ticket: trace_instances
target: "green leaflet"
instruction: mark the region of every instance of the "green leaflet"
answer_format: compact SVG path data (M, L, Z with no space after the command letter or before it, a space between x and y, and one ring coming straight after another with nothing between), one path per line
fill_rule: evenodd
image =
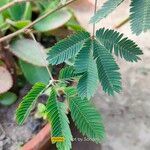
M69 105L71 113L72 119L74 120L75 124L82 134L85 135L93 141L97 143L100 143L103 139L105 136L105 132L104 127L102 121L102 119L100 115L92 104L86 99L83 100L79 97L73 97L69 99Z
M87 71L89 64L88 65L89 61L88 63L89 59L89 58L91 55L91 40L90 39L88 40L84 43L83 47L78 54L75 59L75 64L74 65L76 74L77 73L82 73L86 71Z
M119 72L119 68L114 59L111 53L114 52L115 55L125 59L126 60L132 62L140 60L140 55L142 55L141 49L131 40L127 38L123 38L123 35L116 31L102 28L102 29L97 30L96 35L96 40L94 40L89 37L89 33L82 31L83 32L78 32L67 39L63 40L54 46L50 49L48 60L53 64L58 64L63 62L70 58L75 57L75 62L74 66L75 70L68 68L63 69L60 74L60 79L64 78L66 80L75 76L75 74L80 74L81 76L77 87L78 93L81 98L86 98L90 99L94 94L97 88L98 78L102 86L104 91L110 95L114 95L115 92L120 92L121 88L121 76ZM94 54L94 59L93 57Z
M91 49L91 39L89 39L84 43L83 47L77 55L76 57L74 67L75 65L75 72L78 73L82 73L86 71L87 71L89 64L88 60L89 62L89 57L91 57L91 52L92 54Z
M19 125L22 125L27 117L28 117L38 98L42 93L46 87L46 85L42 83L38 82L40 83L36 83L25 97L23 98L21 104L20 102L18 109L17 107L16 116L16 120Z
M94 57L96 60L97 67L99 79L103 88L104 91L110 95L114 95L114 92L120 92L121 88L121 76L119 72L119 68L114 59L107 49L99 42L95 40L93 40L93 43Z
M71 97L73 97L77 95L77 89L75 87L71 86L72 87L66 87L64 91L67 97L67 99Z
M138 35L142 32L145 32L150 29L150 1L148 0L131 0L131 5L130 12L131 28L134 34L135 33L137 35Z
M67 38L59 42L49 50L48 57L49 64L50 63L54 65L55 64L59 64L75 56L82 48L85 41L90 37L89 33L84 31L79 31L81 32L78 32Z
M137 62L141 58L138 56L143 54L141 50L136 43L135 43L131 40L127 38L123 38L123 34L120 34L119 32L112 30L107 29L103 28L96 31L96 37L97 39L108 51L113 52L114 50L114 54L117 56L121 56L120 57L125 59L126 61L135 62L133 61Z
M106 17L118 7L124 0L109 0L103 4L102 8L97 11L95 15L91 18L90 22L92 23L96 23L102 19Z
M77 86L78 93L81 98L86 98L90 99L94 94L97 89L98 85L98 75L96 66L95 62L91 57L89 60L89 65L88 69L81 77Z
M63 135L65 139L65 141L63 142L57 142L56 145L58 149L59 150L70 150L72 147L71 143L73 140L73 139L69 125L69 121L66 114L67 114L67 109L65 105L66 104L60 103L58 104L60 104L60 108L59 108L61 113L60 114L61 122L62 120Z
M76 58L75 65L75 71L78 73L83 73L83 74L80 79L77 87L79 96L82 98L88 97L86 98L90 99L92 97L95 92L98 86L98 75L97 71L96 64L92 56L92 45L91 40L87 40L84 45L84 46L80 51Z
M59 79L62 80L68 80L73 78L77 76L77 73L76 75L75 70L73 66L68 66L62 69L61 70L59 74Z
M69 121L66 115L67 111L65 104L57 101L57 97L56 92L54 89L52 89L51 94L49 98L46 106L48 119L50 121L52 129L52 137L60 137L64 138L64 142L56 142L56 147L57 145L58 150L70 150L71 148L72 135L70 129L69 125Z

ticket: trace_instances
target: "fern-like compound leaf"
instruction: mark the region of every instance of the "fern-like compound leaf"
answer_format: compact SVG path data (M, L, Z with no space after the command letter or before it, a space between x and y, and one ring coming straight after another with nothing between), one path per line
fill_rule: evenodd
M83 47L78 54L75 59L75 65L74 63L75 68L75 72L78 73L82 73L87 71L89 64L88 60L89 62L89 57L91 57L91 44L92 46L91 41L89 38L84 44Z
M130 12L131 28L134 34L135 33L137 35L138 35L142 32L147 32L145 31L150 30L150 1L148 0L131 0L131 7Z
M98 10L95 15L91 18L90 22L92 23L96 23L102 19L106 17L118 7L124 0L107 0L109 1L105 2L101 9Z
M90 65L87 71L87 72L84 73L81 77L77 86L77 90L79 95L83 100L83 98L87 98L89 99L94 95L96 90L97 90L98 86L98 75L95 62L93 59L88 60L90 61L89 64Z
M59 79L62 80L68 80L73 78L77 76L77 73L76 75L75 70L73 66L68 66L62 69L61 70L59 74Z
M136 62L141 59L139 58L141 57L138 56L143 54L141 50L138 46L137 44L136 44L131 40L127 38L123 38L123 34L120 34L120 33L116 31L102 28L102 29L97 30L96 35L97 40L109 51L112 52L114 52L115 55L125 59L126 60L132 62Z
M48 58L49 63L54 64L52 65L56 64L59 64L73 57L81 50L83 46L85 41L90 37L90 34L89 33L84 31L79 31L81 32L78 32L63 40L59 42L49 50L48 56L47 60Z
M35 105L36 102L38 98L42 93L46 87L46 85L42 83L36 83L32 88L28 94L23 98L21 103L20 103L18 108L16 112L16 120L19 125L22 125L26 119L29 115L32 109Z
M110 52L99 42L97 40L93 40L93 43L94 57L96 60L97 68L98 72L98 76L104 91L110 95L114 95L114 92L120 92L121 88L121 76L119 72L119 68Z
M57 142L56 145L58 150L70 150L72 146L71 143L72 140L73 142L73 139L70 128L68 124L69 124L69 121L66 115L67 113L67 109L65 105L66 104L60 103L59 102L60 108L59 107L60 111L60 116L62 123L63 132L64 142Z
M100 143L101 141L105 136L105 132L104 127L102 121L102 119L100 115L97 111L95 107L91 104L91 102L86 99L82 99L79 97L73 97L69 99L69 105L71 113L71 116L77 127L82 134L85 135L93 141L97 143Z
M68 88L67 86L64 90L65 95L66 94L67 99L71 98L69 97L74 97L78 95L77 92L77 91L76 87L70 86Z
M92 44L91 40L87 40L84 45L84 46L79 53L76 58L75 63L75 71L78 73L83 73L83 75L81 77L77 86L78 93L81 98L85 98L85 97L89 99L93 96L98 86L98 75L97 71L96 64L92 56L92 50L91 52Z
M57 100L57 95L55 90L53 89L52 88L51 94L49 98L46 107L47 111L47 115L49 122L50 120L52 131L52 142L55 143L58 149L59 150L70 150L71 148L72 135L70 129L69 125L69 121L66 115L67 111L65 104L58 101ZM62 141L58 141L61 139L62 139ZM55 137L55 141L54 140Z

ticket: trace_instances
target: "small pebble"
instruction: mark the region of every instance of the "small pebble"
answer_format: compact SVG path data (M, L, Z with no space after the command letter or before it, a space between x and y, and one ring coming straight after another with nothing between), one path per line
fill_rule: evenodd
M36 133L41 129L43 120L41 119L31 119L27 124L28 128L30 129L32 133Z

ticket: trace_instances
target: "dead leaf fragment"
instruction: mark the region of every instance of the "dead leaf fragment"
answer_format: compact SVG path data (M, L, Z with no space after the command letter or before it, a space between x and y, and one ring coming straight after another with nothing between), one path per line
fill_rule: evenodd
M4 67L1 66L0 69L0 94L8 91L12 86L13 85L13 81L11 75L8 70Z

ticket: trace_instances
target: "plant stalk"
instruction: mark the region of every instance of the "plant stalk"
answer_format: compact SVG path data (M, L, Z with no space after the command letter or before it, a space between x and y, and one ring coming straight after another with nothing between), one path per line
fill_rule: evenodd
M55 81L49 68L47 62L45 62L44 54L43 56L44 51L41 49L40 50L41 56L42 58L45 63L45 67L46 67L48 73L52 82L51 84L53 85L54 81ZM32 32L30 32L30 34L33 39L35 43L36 45L37 43L37 42Z
M131 19L128 17L126 18L117 24L114 28L117 29L121 27L129 21Z
M94 11L94 16L96 14L97 8L97 0L95 0ZM93 23L93 32L92 36L94 39L95 33L95 31L96 23Z

